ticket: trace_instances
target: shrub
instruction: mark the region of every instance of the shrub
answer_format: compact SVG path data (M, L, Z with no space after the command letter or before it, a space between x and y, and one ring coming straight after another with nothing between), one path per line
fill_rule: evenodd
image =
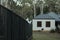
M56 30L52 29L51 28L50 33L55 33L55 31Z
M60 33L60 29L56 29L54 30L58 33Z
M41 30L38 30L38 32L41 32Z

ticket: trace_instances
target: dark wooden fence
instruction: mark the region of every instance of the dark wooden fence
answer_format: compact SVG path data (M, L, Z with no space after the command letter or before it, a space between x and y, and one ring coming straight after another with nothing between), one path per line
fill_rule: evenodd
M32 28L31 24L27 23L28 22L24 20L24 19L13 12L4 7L0 5L0 40L31 40L32 34Z

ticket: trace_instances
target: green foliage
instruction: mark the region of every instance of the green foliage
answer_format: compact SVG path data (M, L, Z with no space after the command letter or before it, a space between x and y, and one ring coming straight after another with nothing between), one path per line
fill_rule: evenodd
M28 3L32 4L32 0L22 0L22 3Z
M26 18L28 17L29 18L32 16L33 12L32 8L27 6L24 6L22 9L23 16Z
M18 3L16 2L15 2L12 0L8 0L8 8L12 10L25 19L28 17L30 20L33 18L34 13L32 12L34 12L33 8L34 10L33 5L33 1L35 0L17 0L20 2L22 2L20 3L24 6L15 5ZM43 9L44 13L50 12L49 11L50 9L55 12L60 13L60 0L43 0L45 1L44 6L44 11ZM36 14L39 15L41 10L40 11L40 7L43 2L39 0L38 0L36 4L35 3L36 9ZM25 5L25 3L29 3L31 5L29 6ZM56 4L56 2L57 2L57 3Z
M56 30L52 29L51 28L50 33L55 33L55 31Z
M22 4L23 6L16 5L17 3L12 0L13 1L9 0L8 2L9 8L10 9L13 11L18 15L19 15L25 19L28 17L29 19L30 17L30 21L33 17L33 12L32 7L28 6L24 4ZM22 2L30 2L26 0L24 1Z

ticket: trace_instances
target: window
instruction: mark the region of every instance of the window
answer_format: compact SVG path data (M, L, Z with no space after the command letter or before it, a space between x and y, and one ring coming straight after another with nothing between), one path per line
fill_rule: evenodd
M38 21L37 23L37 27L42 27L41 21Z
M47 21L46 23L46 27L50 27L50 21Z

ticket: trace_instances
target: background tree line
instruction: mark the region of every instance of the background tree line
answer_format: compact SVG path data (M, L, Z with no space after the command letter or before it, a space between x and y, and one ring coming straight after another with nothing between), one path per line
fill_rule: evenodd
M4 2L3 3L4 6L6 2L8 3L6 4L8 6L6 7L13 11L17 14L24 18L25 19L28 17L31 21L33 18L34 12L34 8L33 4L34 6L33 1L36 1L35 7L36 11L36 15L40 14L41 12L40 8L41 9L40 7L43 2L40 0L15 0L17 1L12 0L8 0L8 2L7 1ZM43 12L46 13L50 11L50 10L57 13L60 13L60 0L42 0L45 2L43 6L45 6L43 8Z

